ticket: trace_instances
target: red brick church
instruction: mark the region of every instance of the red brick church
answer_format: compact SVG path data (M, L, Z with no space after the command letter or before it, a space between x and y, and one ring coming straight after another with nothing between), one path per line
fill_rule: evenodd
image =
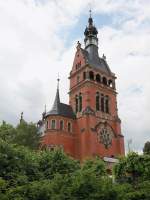
M121 122L118 116L117 101L117 95L115 83L116 76L110 69L107 63L105 56L100 57L98 51L98 39L97 35L98 33L97 29L93 24L93 20L91 15L88 20L88 25L84 32L84 49L78 41L77 45L72 68L69 75L70 82L69 97L69 104L65 104L60 101L59 90L59 78L58 81L58 85L54 102L51 111L43 113L43 119L39 123L39 128L42 133L41 148L45 148L53 149L56 147L61 147L68 154L76 159L82 160L86 158L97 156L110 158L114 158L118 155L124 154L124 137L121 132Z

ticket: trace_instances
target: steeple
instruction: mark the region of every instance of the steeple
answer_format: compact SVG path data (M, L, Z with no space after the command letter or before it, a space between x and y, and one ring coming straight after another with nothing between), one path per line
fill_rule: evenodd
M57 89L54 103L52 108L52 112L53 111L57 113L59 112L60 102L59 88L59 82L60 80L58 76L57 83Z
M84 33L85 39L84 38L85 48L84 50L86 52L84 53L86 57L87 63L91 65L91 67L95 68L100 69L105 72L109 74L111 74L111 70L110 70L108 65L106 61L106 57L104 55L102 58L99 56L98 49L98 39L97 35L98 33L97 29L94 25L92 15L90 9L89 14L88 25L85 29Z
M58 75L57 84L57 89L55 98L54 103L51 110L45 114L45 117L53 115L63 116L66 117L75 118L75 115L74 114L71 106L60 102L59 89L59 82L60 80Z
M88 26L86 28L84 33L85 37L84 41L85 43L85 49L89 48L88 47L88 46L93 45L97 46L98 48L98 40L97 36L98 32L96 28L93 24L93 20L91 14L91 9L90 12L89 10L90 14L88 21Z

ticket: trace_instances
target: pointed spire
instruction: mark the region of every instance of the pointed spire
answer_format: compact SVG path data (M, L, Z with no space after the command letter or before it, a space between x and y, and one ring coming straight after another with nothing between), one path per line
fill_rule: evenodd
M91 19L92 12L91 8L89 11L90 17Z
M59 80L59 76L58 74L57 85L57 89L54 103L52 109L52 111L54 111L58 112L60 103L59 89L59 84L60 78Z
M57 84L57 88L59 91L59 85L60 77L59 79L59 74L58 72Z
M88 23L89 21L89 27L93 25L92 12L90 8L89 13L90 16L89 17Z
M89 13L88 26L86 28L84 33L85 37L91 37L92 36L97 37L98 32L96 28L93 24L92 13L91 9L90 8Z

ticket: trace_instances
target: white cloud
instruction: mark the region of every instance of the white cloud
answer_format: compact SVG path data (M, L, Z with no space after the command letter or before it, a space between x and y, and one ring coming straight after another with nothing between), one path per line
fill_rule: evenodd
M67 78L71 69L75 50L75 40L70 47L65 46L67 40L68 30L76 26L81 15L86 13L89 8L90 0L83 1L75 0L6 0L0 2L0 81L0 97L1 101L0 106L0 120L4 119L12 123L17 123L20 111L24 111L26 119L35 121L39 119L46 103L49 110L52 104L55 95L57 74L60 73L61 80L60 91L62 100L66 102L68 101L67 93L69 88L69 82ZM150 60L150 55L149 51L150 45L150 30L149 26L150 22L150 17L149 13L150 1L144 0L128 0L123 0L119 1L113 0L94 0L92 3L92 9L97 15L101 14L112 17L112 24L103 26L99 31L100 39L100 54L105 53L111 69L118 75L117 86L119 93L118 100L119 106L119 111L122 121L123 132L126 139L133 138L133 148L137 150L141 149L145 141L149 139L150 126L149 121L150 106L148 100L150 97L150 87L149 78L150 70L149 66Z

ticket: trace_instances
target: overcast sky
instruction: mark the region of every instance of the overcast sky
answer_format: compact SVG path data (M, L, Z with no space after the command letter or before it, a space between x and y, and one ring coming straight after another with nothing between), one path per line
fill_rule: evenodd
M100 57L103 53L107 56L107 61L111 69L117 76L118 105L119 115L122 121L122 133L124 134L126 145L128 140L132 138L132 149L136 151L141 151L145 142L150 139L150 0L59 0L0 0L0 121L4 120L15 125L19 122L20 114L23 110L25 120L35 122L39 120L44 109L44 105L47 104L47 110L50 110L55 96L58 72L60 75L60 94L62 102L68 103L68 96L69 82L68 78L72 65L76 48L76 44L78 40L83 44L84 37L83 34L89 15L88 9L92 8L94 23L99 31L99 51Z

